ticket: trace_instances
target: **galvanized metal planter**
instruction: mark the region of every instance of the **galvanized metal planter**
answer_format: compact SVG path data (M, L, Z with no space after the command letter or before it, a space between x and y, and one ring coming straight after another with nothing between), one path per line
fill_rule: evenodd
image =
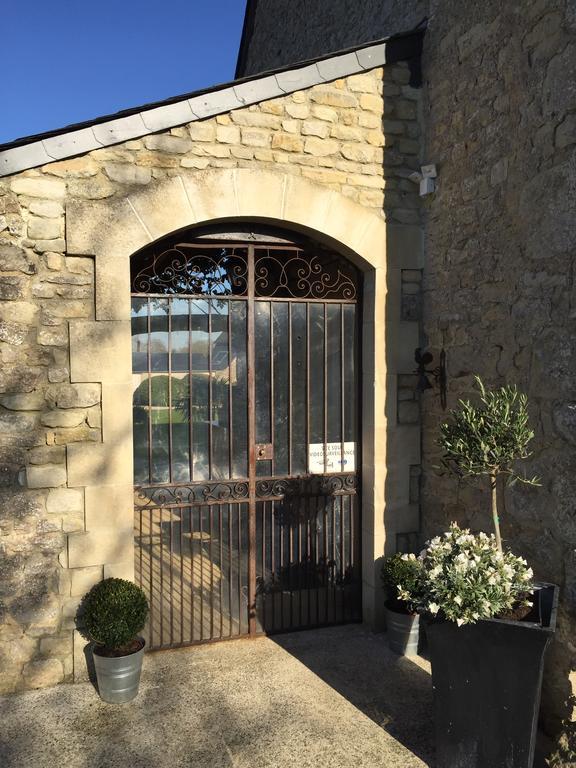
M399 655L414 656L418 653L420 623L418 614L404 613L393 610L387 603L385 606L385 613L389 648Z
M145 643L142 639L142 647L137 651L126 656L114 657L108 657L100 655L93 648L93 656L98 685L99 695L105 702L117 704L126 703L134 699L138 693Z
M558 590L556 585L542 584L537 589L540 622L493 619L459 627L453 622L431 620L426 628L432 667L435 719L437 768L531 768L533 764L545 652L555 631Z

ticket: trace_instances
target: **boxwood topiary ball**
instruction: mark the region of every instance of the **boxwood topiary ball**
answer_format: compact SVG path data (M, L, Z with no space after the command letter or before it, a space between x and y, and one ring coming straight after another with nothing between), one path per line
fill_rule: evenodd
M94 586L86 595L83 602L83 619L87 632L96 643L110 649L119 649L133 641L144 627L149 610L147 598L141 588L132 582L117 578L107 578Z

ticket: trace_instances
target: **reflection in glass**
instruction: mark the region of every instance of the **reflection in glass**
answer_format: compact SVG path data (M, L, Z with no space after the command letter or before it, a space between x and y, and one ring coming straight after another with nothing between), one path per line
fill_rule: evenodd
M246 327L246 303L238 301L230 302L231 361L230 368L231 398L232 402L231 427L232 477L248 477L248 456L247 452L248 438L248 413Z
M136 482L176 483L247 476L247 406L246 303L235 301L172 298L166 299L133 297L132 320L134 439L134 474Z
M355 317L356 309L354 305L343 305L344 345L344 369L343 373L344 387L344 400L345 410L344 417L345 421L344 428L344 442L350 442L355 441L356 437L356 417L357 405L355 399L355 338L356 334Z
M274 424L274 474L279 475L289 474L289 416L290 408L288 383L289 365L288 303L284 302L273 303L273 339L274 404L273 402Z
M309 358L310 362L309 383L310 396L309 413L310 440L311 444L323 443L325 439L324 432L324 310L323 304L310 304L309 309L309 325L310 347Z
M341 307L336 304L328 304L326 310L326 334L327 352L326 357L327 371L326 375L327 387L327 443L340 443L342 439L341 424L341 373L342 369L341 360Z
M210 343L210 373L209 378L211 389L211 443L212 447L211 466L211 477L215 479L229 478L229 384L230 374L229 351L229 323L228 312L229 302L213 300L211 304Z
M255 405L256 427L255 443L271 443L271 438L270 400L271 396L270 365L271 356L270 315L270 302L256 302L254 310L255 338Z
M307 452L306 423L306 378L307 372L306 357L306 305L302 303L291 303L291 331L290 335L291 347L292 378L291 385L291 411L292 415L291 432L292 453L291 460L291 474L300 474L306 472Z

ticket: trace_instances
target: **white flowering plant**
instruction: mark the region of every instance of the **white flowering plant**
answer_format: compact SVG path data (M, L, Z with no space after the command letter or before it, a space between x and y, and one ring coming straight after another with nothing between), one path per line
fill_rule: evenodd
M474 534L452 522L447 532L430 540L416 559L422 570L415 595L410 582L399 583L398 595L400 599L415 605L421 610L440 616L461 625L474 623L478 620L501 616L520 606L530 606L532 572L525 560L508 551L500 552L495 536L482 533Z

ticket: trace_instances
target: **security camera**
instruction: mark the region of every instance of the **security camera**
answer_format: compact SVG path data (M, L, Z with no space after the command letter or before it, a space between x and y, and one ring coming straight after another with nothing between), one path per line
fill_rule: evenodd
M409 174L408 179L414 183L419 185L419 192L420 196L425 196L434 192L436 187L434 179L437 177L437 170L435 164L429 164L427 165L421 166L421 171L415 171Z

